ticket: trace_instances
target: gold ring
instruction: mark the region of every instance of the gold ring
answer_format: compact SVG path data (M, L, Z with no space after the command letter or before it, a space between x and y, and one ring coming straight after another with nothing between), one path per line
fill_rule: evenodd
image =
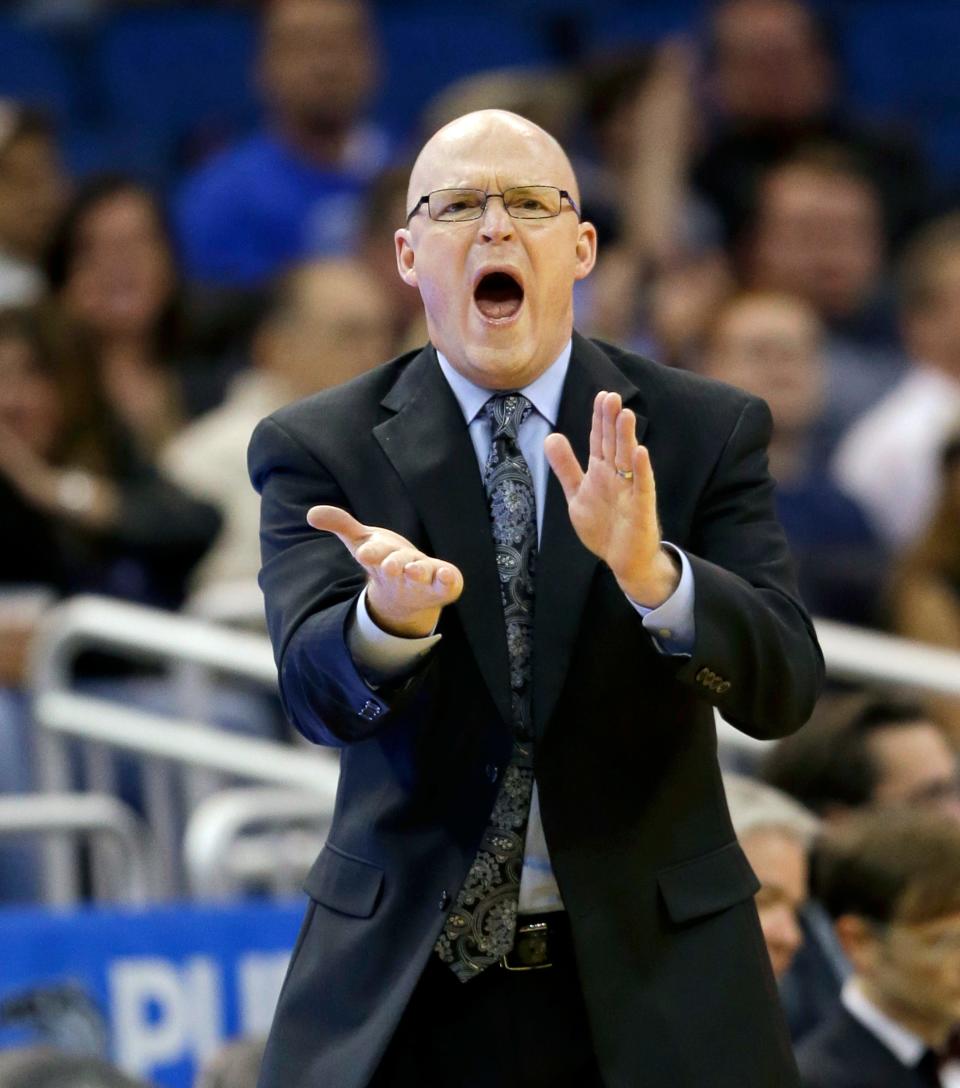
M622 479L629 481L633 479L634 475L633 470L616 467L616 475Z

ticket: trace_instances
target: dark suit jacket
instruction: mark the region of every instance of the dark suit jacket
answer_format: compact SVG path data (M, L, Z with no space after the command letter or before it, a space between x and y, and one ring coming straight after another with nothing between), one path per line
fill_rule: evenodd
M544 829L573 932L598 1057L609 1088L790 1088L796 1075L753 903L757 882L733 836L717 764L713 706L754 736L775 737L797 729L811 711L822 677L822 659L807 617L797 601L782 532L774 520L765 453L771 418L762 402L725 387L576 336L557 423L585 465L593 399L598 390L618 391L638 416L638 433L652 454L664 537L688 551L695 578L696 649L691 660L661 656L609 571L576 539L557 480L549 482L538 561L533 666L535 761ZM339 794L329 838L305 885L311 902L282 993L261 1081L262 1088L359 1088L367 1083L433 948L449 906L472 861L511 751L508 660L486 499L467 427L430 347L279 412L260 424L250 446L251 475L262 496L263 586L287 712L307 738L343 747ZM364 579L340 542L305 525L305 511L315 502L345 506L364 523L389 527L464 572L463 598L442 613L442 639L417 674L394 690L372 690L358 673L345 646L344 631Z
M914 1069L904 1066L888 1048L842 1006L838 1004L830 1017L801 1043L797 1050L803 1088L930 1088L931 1082Z

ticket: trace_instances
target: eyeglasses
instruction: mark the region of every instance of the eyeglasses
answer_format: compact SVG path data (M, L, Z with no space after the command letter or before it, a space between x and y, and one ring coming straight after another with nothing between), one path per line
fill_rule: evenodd
M562 199L566 199L580 219L580 210L568 191L551 186L532 185L511 187L500 193L488 193L483 190L468 188L458 188L437 190L422 196L407 216L407 224L425 203L431 219L442 222L461 222L479 219L483 216L488 200L494 196L502 198L507 214L516 219L544 219L558 216L562 210Z

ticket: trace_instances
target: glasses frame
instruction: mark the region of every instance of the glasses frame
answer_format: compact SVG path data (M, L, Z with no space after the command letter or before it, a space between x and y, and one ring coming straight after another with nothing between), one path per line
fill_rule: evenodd
M439 220L430 215L431 220L438 222L473 222L483 218L488 200L492 197L500 197L504 202L504 207L510 217L522 221L556 218L563 212L562 202L565 197L577 216L578 221L582 221L582 214L577 204L567 190L552 185L519 185L510 187L502 192L487 192L483 190L463 187L435 190L421 196L406 218L407 225L422 206L426 205L429 213L429 198L437 193L462 191L467 192L482 193L484 198L477 215L465 219L451 220ZM506 206L505 193L524 188L546 188L553 189L559 193L561 206L557 213L543 216L514 216Z

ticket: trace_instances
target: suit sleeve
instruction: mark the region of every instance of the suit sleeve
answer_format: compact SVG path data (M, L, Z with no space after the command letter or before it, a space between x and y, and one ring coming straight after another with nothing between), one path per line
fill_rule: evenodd
M340 746L370 737L389 721L390 714L414 692L426 670L422 668L396 686L371 687L358 670L346 645L346 630L365 582L359 567L336 536L311 529L305 518L312 505L326 504L349 508L349 502L334 478L310 452L273 417L262 420L252 435L248 456L251 481L261 495L261 586L265 597L267 620L278 666L281 699L292 722L307 738L319 743Z
M765 403L752 397L744 406L699 500L688 554L695 578L695 642L692 657L677 670L677 679L689 684L716 706L725 719L753 737L774 738L793 732L809 718L823 682L823 660L811 621L799 602L786 541L774 511L774 485L767 468L766 448L771 432L771 416Z

